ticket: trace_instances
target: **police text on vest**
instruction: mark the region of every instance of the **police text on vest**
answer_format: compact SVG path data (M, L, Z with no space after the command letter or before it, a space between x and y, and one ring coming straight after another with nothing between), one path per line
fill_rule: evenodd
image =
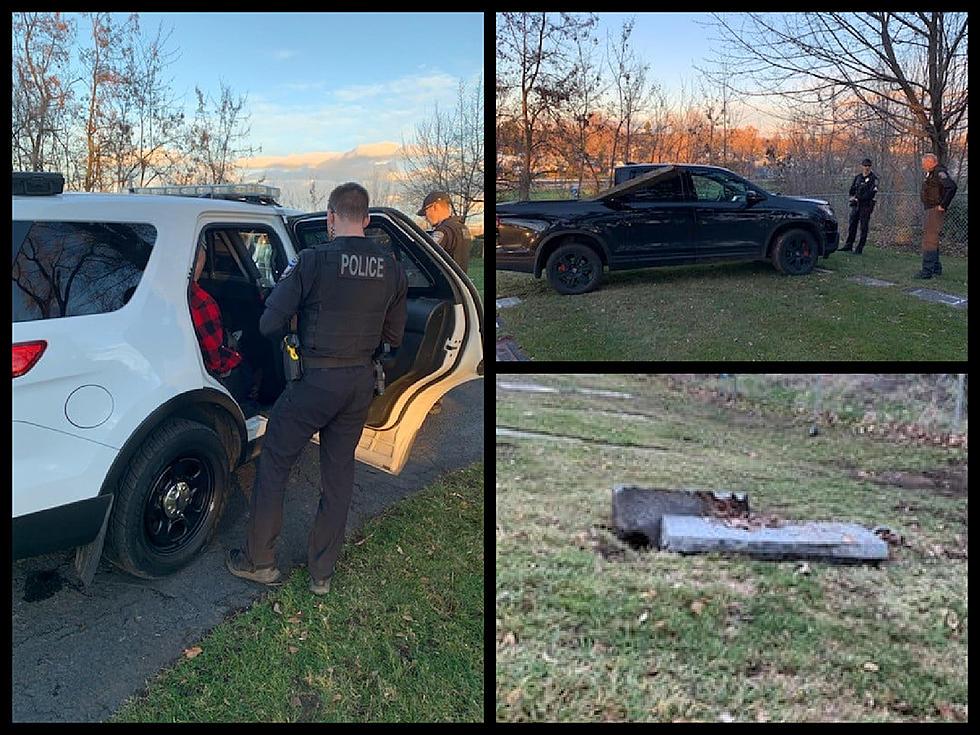
M372 256L342 253L341 258L340 276L347 277L369 279L383 279L384 258L379 256Z

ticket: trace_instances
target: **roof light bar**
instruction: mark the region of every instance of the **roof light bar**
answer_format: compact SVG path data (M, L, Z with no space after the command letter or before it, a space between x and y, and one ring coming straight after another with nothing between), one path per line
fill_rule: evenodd
M132 194L140 194L227 199L256 198L277 200L281 193L279 188L258 184L224 184L219 185L162 186L154 187L128 187L124 190Z

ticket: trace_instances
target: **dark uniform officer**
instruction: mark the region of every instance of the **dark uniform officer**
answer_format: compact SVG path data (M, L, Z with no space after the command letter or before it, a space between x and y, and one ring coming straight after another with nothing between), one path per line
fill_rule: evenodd
M932 153L922 156L922 167L928 174L923 182L920 196L926 211L922 245L923 259L922 269L913 277L927 280L934 275L940 275L942 270L938 250L940 231L945 218L945 212L957 190L957 186L950 176L946 168L938 163L938 158Z
M313 593L325 594L341 550L353 486L355 463L354 454L374 394L375 376L371 356L383 341L397 347L401 342L406 322L407 274L390 249L362 235L367 220L368 193L357 184L344 184L333 191L328 202L328 230L334 239L301 252L268 297L258 327L263 336L281 338L293 315L297 313L303 370L301 379L289 383L272 410L267 426L250 504L246 549L231 551L227 560L228 569L237 576L265 583L276 581L280 572L275 567L275 542L281 530L283 501L290 470L311 437L319 431L321 498L308 543L308 565Z
M877 176L871 171L872 161L866 158L862 162L862 173L855 176L849 191L851 208L848 234L845 246L840 250L850 252L853 246L859 223L860 225L860 238L855 253L860 255L866 242L870 217L875 205L875 198L878 188Z
M432 237L455 261L466 274L472 243L471 233L461 218L457 216L451 216L449 194L443 191L434 191L427 195L417 215L426 217L430 224L435 226Z

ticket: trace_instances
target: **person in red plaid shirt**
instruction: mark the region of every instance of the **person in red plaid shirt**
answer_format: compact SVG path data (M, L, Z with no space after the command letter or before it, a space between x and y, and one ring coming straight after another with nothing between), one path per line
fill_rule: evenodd
M252 380L247 363L243 361L241 354L225 344L224 331L222 326L220 310L214 298L201 287L198 282L206 262L206 249L202 246L198 252L194 273L194 278L190 287L190 304L192 317L206 369L217 377L239 403L243 403L248 397L252 386Z

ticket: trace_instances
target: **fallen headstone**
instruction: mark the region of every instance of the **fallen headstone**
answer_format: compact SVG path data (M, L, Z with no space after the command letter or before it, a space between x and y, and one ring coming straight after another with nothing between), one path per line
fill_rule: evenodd
M612 528L618 537L636 547L651 547L678 553L734 552L768 559L817 559L846 562L875 562L889 559L887 542L873 531L853 523L810 521L786 521L764 513L750 513L747 494L720 490L650 488L618 484L612 488Z
M713 514L735 515L748 514L748 497L744 494L718 490L701 490L650 488L615 484L612 495L612 526L618 537L639 546L659 546L661 538L661 519L668 514L686 514L694 516Z
M889 559L887 542L858 524L833 522L802 522L784 523L776 527L743 528L721 519L687 515L665 515L662 519L660 547L664 550L682 553L735 552L769 559L819 559L831 561L881 561Z

